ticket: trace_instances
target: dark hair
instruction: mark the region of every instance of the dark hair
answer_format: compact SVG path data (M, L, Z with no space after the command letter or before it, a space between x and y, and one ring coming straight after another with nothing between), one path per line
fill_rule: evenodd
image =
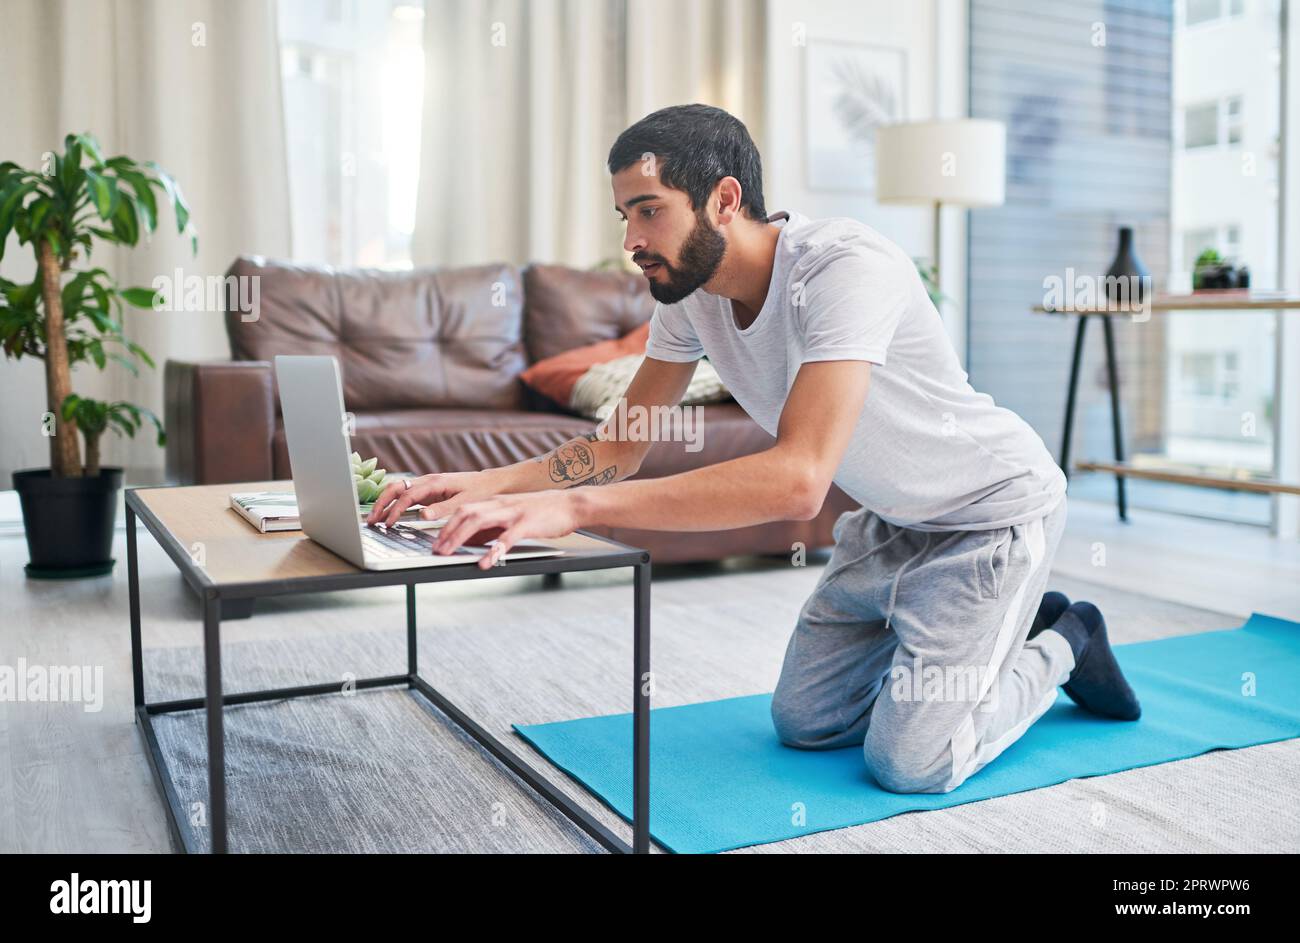
M702 104L691 104L667 107L646 116L621 133L611 148L608 158L609 173L614 174L642 160L646 153L654 154L658 164L658 178L665 185L686 192L694 209L701 210L718 181L727 176L734 177L742 186L741 206L750 218L761 222L767 219L762 192L762 176L760 155L744 124L722 109Z

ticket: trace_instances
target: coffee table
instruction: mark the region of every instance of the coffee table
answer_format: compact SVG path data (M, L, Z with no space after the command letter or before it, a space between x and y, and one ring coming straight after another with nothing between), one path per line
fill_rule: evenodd
M155 780L164 801L173 843L187 853L198 849L194 828L180 801L153 728L154 715L204 709L207 729L210 848L214 854L228 851L223 713L225 706L343 692L341 682L326 682L289 688L226 693L222 683L220 631L223 605L259 597L326 592L382 586L405 586L408 663L402 672L348 682L352 690L402 686L417 692L609 852L649 852L650 553L584 531L546 542L566 550L562 556L507 562L482 571L475 563L377 572L359 569L308 538L300 531L261 535L227 505L231 491L292 491L291 481L130 489L125 495L132 667L135 713ZM630 844L583 810L539 772L422 678L418 672L415 586L427 583L618 568L633 567L633 809ZM139 521L154 536L202 602L205 693L203 697L150 703L145 698L136 525Z

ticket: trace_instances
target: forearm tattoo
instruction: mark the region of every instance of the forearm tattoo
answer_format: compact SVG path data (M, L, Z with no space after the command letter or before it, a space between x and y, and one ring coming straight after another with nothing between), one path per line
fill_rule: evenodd
M571 487L577 487L587 485L600 485L607 484L616 480L617 466L610 466L586 479L576 483Z
M591 484L595 485L602 484L615 480L617 466L611 466L598 472L595 471L596 458L588 444L601 440L597 433L589 431L565 443L547 455L538 456L534 461L547 463L550 479L557 483L563 483L566 487Z
M576 482L585 479L595 471L595 456L590 447L582 442L575 440L558 447L550 456L549 473L552 480L556 482Z

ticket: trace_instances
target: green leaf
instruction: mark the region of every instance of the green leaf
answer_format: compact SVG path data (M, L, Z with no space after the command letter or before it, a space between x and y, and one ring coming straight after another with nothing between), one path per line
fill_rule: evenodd
M71 421L76 412L81 399L78 395L70 393L64 400L60 407L61 417L64 421Z
M7 283L3 291L10 305L16 308L32 306L39 293L40 287L39 274L33 281L27 284L21 284Z
M91 286L98 308L105 316L111 318L112 311L109 292L103 285L96 281L92 281Z
M177 233L184 233L190 216L190 210L179 186L174 179L155 162L150 161L145 164L155 175L166 191L172 203L177 223Z
M128 358L115 352L108 355L108 359L118 363L131 372L133 376L139 376L139 370L136 364Z
M86 170L86 175L91 196L101 219L110 220L118 209L119 198L116 182L111 178L92 170Z
M127 437L133 437L136 430L136 428L131 422L129 418L125 417L119 413L114 412L109 414L107 418L109 423L117 427L119 433Z
M88 343L88 352L98 368L102 370L106 364L106 356L101 341L95 340Z
M19 210L25 197L38 187L37 182L31 180L14 185L7 191L0 193L0 259L3 259L4 245L13 226L15 215Z
M27 206L29 223L27 239L31 239L38 236L45 220L54 203L46 197L39 197Z
M118 241L124 244L133 246L137 244L139 236L138 219L133 205L134 201L126 195L122 195L122 198L118 204L111 221L115 236Z
M116 323L103 311L99 309L86 307L82 309L95 325L98 330L105 334L116 335L118 332Z
M156 444L159 448L165 446L167 439L163 424L153 412L147 409L141 410L154 426L156 430Z
M120 178L126 181L135 193L145 226L147 232L153 233L157 226L157 205L150 181L147 177L137 171L120 169L116 172Z
M91 159L97 164L103 164L103 158L101 150L97 140L93 135L88 132L84 132L75 136L77 141L85 152L90 155Z
M70 134L65 140L66 149L67 153L59 166L57 178L65 194L71 199L78 190L86 173L81 167L82 159L82 152L80 144Z
M126 340L125 344L128 350L136 357L142 361L151 368L156 368L155 362L146 351L137 344Z
M118 295L130 304L140 308L153 308L156 300L160 305L162 301L161 293L148 288L136 287L117 291Z
M70 319L78 312L88 284L94 276L88 272L78 272L63 288L61 294L65 317Z

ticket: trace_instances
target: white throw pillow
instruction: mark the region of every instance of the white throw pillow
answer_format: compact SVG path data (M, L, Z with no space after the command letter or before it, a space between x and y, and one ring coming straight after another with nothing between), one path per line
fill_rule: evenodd
M631 354L591 367L575 382L569 405L572 410L590 418L603 421L614 412L644 358L642 354ZM701 359L682 399L680 405L691 405L723 401L731 397L714 368L706 359Z

